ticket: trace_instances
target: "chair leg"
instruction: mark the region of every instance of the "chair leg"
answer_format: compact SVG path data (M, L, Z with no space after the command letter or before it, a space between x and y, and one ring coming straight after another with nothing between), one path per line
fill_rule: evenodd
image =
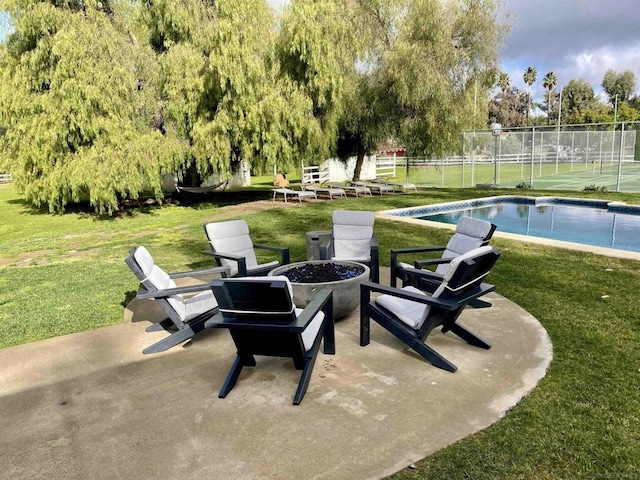
M370 319L369 314L367 310L367 306L370 298L370 291L361 289L360 312L360 346L365 346L369 345L370 341Z
M469 307L476 308L488 308L492 306L490 302L479 299L471 300L468 304Z
M448 326L447 330L449 330L464 340L468 343L474 346L485 349L490 349L491 345L487 342L469 330L462 326L456 323L451 324L453 325ZM443 326L443 332L446 330Z
M148 326L145 330L147 332L151 332L167 330L169 328L173 326L175 327L174 323L169 318L165 318L164 320L156 322Z
M301 376L299 383L293 402L294 405L299 405L303 398L306 393L313 369L317 355L318 346L310 357L306 360Z
M168 349L193 337L196 333L191 327L185 326L184 328L173 333L143 350L143 354L157 353L168 350Z
M239 354L238 354L221 389L220 390L218 396L220 398L225 398L230 391L232 390L236 383L242 370L243 366L255 366L256 362L252 355L249 355L244 358Z
M457 367L456 366L434 350L425 344L419 341L415 341L409 346L413 349L419 354L426 360L434 366L453 373L457 371Z

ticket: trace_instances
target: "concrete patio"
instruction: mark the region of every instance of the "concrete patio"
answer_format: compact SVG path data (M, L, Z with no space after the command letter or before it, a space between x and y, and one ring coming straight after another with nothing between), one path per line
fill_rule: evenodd
M216 396L236 353L227 331L204 332L189 342L158 355L144 356L141 351L164 333L145 333L148 320L160 314L153 303L133 300L125 310L122 324L0 350L0 439L1 479L59 478L274 479L377 479L403 468L456 441L493 424L531 390L544 375L551 359L551 343L538 321L515 304L497 294L491 294L492 309L466 309L461 321L493 344L489 351L469 346L452 334L432 333L427 342L459 367L454 375L431 366L373 322L370 346L359 347L358 311L336 324L336 355L330 357L320 353L307 394L299 407L291 404L299 376L290 360L258 357L258 367L245 369L238 383L225 400ZM388 279L388 269L382 269L382 275Z

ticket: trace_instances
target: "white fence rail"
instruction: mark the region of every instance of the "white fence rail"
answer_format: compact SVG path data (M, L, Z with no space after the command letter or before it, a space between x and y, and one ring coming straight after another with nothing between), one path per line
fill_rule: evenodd
M0 174L0 184L5 183L11 183L12 181L12 174L10 173L6 174Z

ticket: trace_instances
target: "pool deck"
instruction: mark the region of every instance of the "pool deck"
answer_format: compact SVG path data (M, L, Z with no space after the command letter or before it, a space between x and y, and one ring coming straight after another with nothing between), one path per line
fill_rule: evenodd
M71 479L161 478L172 479L378 479L401 469L454 442L495 423L543 378L551 360L552 348L546 332L534 317L499 294L490 294L491 308L465 310L460 321L494 344L490 351L472 347L453 335L433 332L427 342L460 367L454 375L431 366L373 322L370 346L359 347L359 310L336 324L336 356L319 354L307 394L299 407L291 404L299 376L288 359L258 357L258 367L245 369L236 386L224 400L216 397L235 355L235 349L227 331L205 331L191 341L160 354L145 356L140 351L164 334L143 329L160 314L153 302L132 300L125 309L122 324L0 350L0 454L2 479L64 478ZM388 285L389 268L382 268L380 277Z

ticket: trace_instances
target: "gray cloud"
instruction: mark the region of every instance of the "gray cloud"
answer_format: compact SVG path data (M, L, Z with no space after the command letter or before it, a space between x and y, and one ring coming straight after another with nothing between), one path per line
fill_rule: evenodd
M506 38L504 47L501 52L501 60L514 85L523 86L522 73L529 64L537 68L539 85L534 90L534 96L541 90L541 79L549 71L554 71L558 75L560 86L575 78L585 78L598 92L605 71L610 68L618 71L633 70L640 83L640 3L636 0L506 0L502 13L510 12L514 16L506 21L512 25L512 29Z

